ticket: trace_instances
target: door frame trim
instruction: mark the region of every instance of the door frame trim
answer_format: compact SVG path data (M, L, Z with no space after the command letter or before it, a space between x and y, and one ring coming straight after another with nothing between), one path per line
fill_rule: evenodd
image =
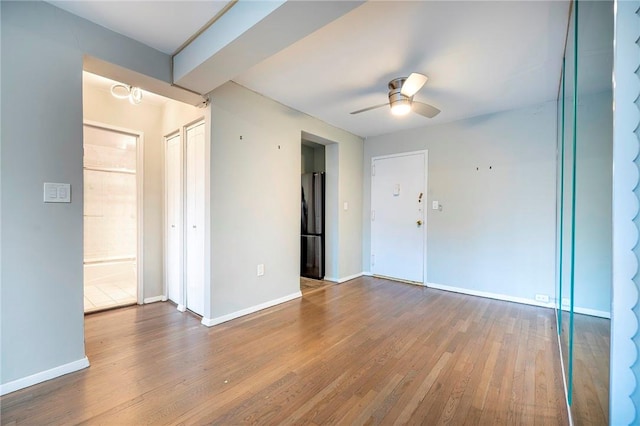
M163 293L166 299L170 301L168 287L168 251L169 241L168 232L169 220L168 215L169 199L167 190L168 186L167 167L167 157L168 141L175 137L179 137L179 150L180 156L179 160L180 172L180 180L179 184L181 192L181 197L182 203L181 210L180 243L181 247L180 270L179 269L180 281L178 284L179 301L174 301L177 305L177 310L184 312L186 309L186 304L184 290L184 260L185 250L183 242L184 236L184 204L183 200L184 194L184 134L183 129L179 129L167 134L163 138L163 194L164 202L163 221L164 227L163 232L164 236L163 241Z
M417 155L424 155L424 203L423 218L424 222L422 238L423 238L423 278L422 282L410 282L413 284L421 285L426 287L428 282L427 275L427 261L428 257L427 244L427 229L429 221L428 218L428 164L428 149L420 150L403 152L377 156L371 157L370 170L371 175L373 178L374 162L377 160L387 159ZM373 188L374 182L372 178L370 181L370 202L371 210L373 210ZM372 223L371 227L370 250L370 254L373 250L374 235ZM374 269L369 262L369 268L375 277Z
M136 243L137 269L136 267L137 283L137 290L136 303L141 306L144 302L144 132L91 120L83 120L83 126L87 126L120 133L137 137L136 148L136 211L137 217L136 224L137 228ZM84 191L84 177L83 179L83 193ZM85 231L83 227L83 236Z

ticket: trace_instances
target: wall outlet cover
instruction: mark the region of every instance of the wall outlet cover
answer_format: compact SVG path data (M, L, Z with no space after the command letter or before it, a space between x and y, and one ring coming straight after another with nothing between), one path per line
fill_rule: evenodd
M549 296L545 294L536 294L535 296L535 300L539 302L548 303L549 303Z

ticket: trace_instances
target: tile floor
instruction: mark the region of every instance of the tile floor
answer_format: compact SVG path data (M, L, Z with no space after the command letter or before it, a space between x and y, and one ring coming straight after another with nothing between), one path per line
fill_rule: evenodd
M106 264L89 265L85 265L84 306L85 312L89 312L106 309L114 307L133 304L137 302L136 262L128 261L126 262L114 262Z

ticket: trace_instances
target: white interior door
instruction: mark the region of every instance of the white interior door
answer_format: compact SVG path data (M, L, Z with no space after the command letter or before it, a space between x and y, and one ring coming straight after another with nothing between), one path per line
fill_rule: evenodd
M181 138L179 134L166 139L165 167L166 215L166 265L167 297L178 305L179 309L184 310L185 305L182 288L183 264L183 247L182 243L183 223L182 158L182 149Z
M185 229L186 299L186 308L200 315L204 315L204 289L205 267L205 238L204 234L205 226L205 211L204 207L205 199L205 180L204 123L200 123L188 128L186 134L186 203L185 213L186 225Z
M372 160L372 186L371 190L372 218L372 247L371 266L373 274L402 280L424 283L426 220L424 212L426 200L426 151L386 157L377 157Z

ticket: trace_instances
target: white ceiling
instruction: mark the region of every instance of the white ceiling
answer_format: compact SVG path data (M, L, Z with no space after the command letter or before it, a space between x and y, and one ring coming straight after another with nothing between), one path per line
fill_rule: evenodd
M556 99L569 7L567 1L369 1L236 76L233 80L259 93L324 121L362 136L369 136L451 121L534 104ZM171 53L227 4L224 2L170 2L149 0L136 2L110 1L53 1L55 5L163 51ZM426 74L431 78L415 98L438 107L443 112L432 120L414 114L394 118L386 107L352 116L349 112L387 101L387 82L395 77L407 75L414 71Z
M402 2L370 1L235 78L238 83L287 105L357 134L367 136L438 123L514 108L554 99L557 93L568 13L568 4L564 2L475 1L469 2L447 1L424 1ZM349 112L385 102L387 98L387 84L393 77L406 76L415 71L426 74L430 79L414 99L437 106L442 112L432 120L416 115L393 117L386 107L352 116Z
M216 0L183 0L179 1L161 0L126 1L118 0L49 0L48 2L60 8L98 24L108 29L136 40L155 49L168 54L174 54L191 36L199 31L212 18L227 5L230 1Z

